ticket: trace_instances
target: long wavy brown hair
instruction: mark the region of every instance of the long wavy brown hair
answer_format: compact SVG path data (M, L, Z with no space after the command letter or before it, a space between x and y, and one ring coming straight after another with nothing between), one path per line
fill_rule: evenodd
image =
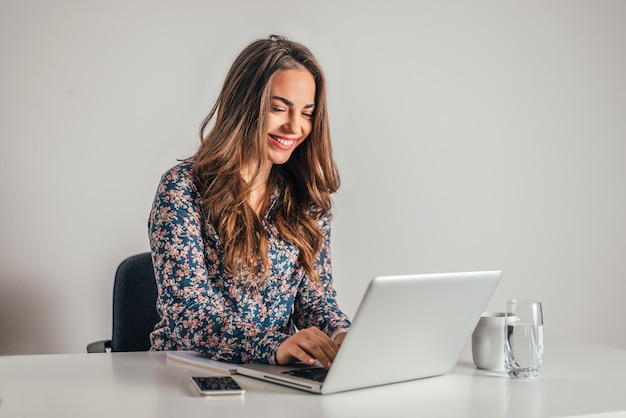
M208 220L215 228L224 249L223 260L225 269L233 276L258 285L262 284L269 275L268 239L262 220L248 203L251 188L260 172L262 164L268 159L267 148L266 115L270 111L271 85L274 75L280 71L305 68L312 74L316 84L315 103L311 132L308 138L296 148L286 164L272 166L268 181L265 202L269 201L269 195L280 181L284 189L275 207L277 233L299 249L298 262L308 276L319 284L320 279L313 266L326 238L317 221L331 209L330 194L336 192L339 186L339 177L332 153L327 111L325 79L321 68L309 49L300 44L272 34L268 39L258 40L247 46L236 59L228 72L222 89L214 106L201 125L200 133L201 143L194 162L194 180L199 190ZM241 176L244 167L252 170L252 180L247 181Z

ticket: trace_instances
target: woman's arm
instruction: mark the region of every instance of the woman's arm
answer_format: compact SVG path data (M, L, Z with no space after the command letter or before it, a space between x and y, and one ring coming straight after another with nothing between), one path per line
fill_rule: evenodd
M201 213L198 193L191 176L191 163L183 163L166 173L162 178L155 197L149 223L149 234L159 294L157 303L162 319L152 335L153 347L157 349L187 349L197 351L210 358L236 362L273 362L276 349L288 336L277 330L259 328L242 304L241 289L225 274L221 258L222 250L214 230L207 222L207 239L203 238Z
M336 294L332 284L332 276L330 254L330 214L322 219L320 224L326 236L325 242L316 262L315 268L321 280L321 284L317 285L308 277L304 277L298 290L295 302L293 319L296 325L300 330L282 343L279 347L276 356L276 363L283 364L298 360L313 365L317 359L326 367L330 367L342 342L350 323L346 315L340 310L336 300Z
M325 241L318 256L314 267L321 280L321 285L317 285L308 278L304 278L299 289L295 303L295 322L297 327L301 329L312 327L316 327L323 331L326 335L335 337L343 329L347 330L350 326L350 322L348 318L341 310L336 299L336 293L333 286L332 277L332 268L330 248L330 223L333 215L329 213L320 220L320 225L326 237Z

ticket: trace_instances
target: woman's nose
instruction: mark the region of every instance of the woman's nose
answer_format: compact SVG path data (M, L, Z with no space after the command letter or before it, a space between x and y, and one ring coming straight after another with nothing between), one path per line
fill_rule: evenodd
M301 125L297 113L291 111L285 123L285 129L290 133L295 134L300 132Z

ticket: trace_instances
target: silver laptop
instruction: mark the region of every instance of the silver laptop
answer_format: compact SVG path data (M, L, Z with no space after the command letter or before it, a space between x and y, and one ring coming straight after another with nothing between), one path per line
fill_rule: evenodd
M302 364L283 366L263 364L246 364L237 366L237 373L316 393L325 394L406 381L446 374L454 368L471 334L501 277L501 271L389 276L380 276L372 279L353 319L351 327L336 357L330 370Z

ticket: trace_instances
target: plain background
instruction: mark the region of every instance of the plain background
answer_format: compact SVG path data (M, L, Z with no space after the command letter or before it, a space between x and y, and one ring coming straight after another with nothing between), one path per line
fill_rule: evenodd
M508 298L531 298L543 301L546 335L559 334L626 348L625 326L626 262L626 1L502 1L273 1L0 0L0 354L84 352L87 342L110 337L113 275L118 264L127 256L148 250L147 217L161 173L197 150L199 123L212 107L232 59L251 41L277 32L305 44L313 51L326 71L335 155L342 174L342 187L334 199L333 252L335 285L345 311L352 316L370 278L378 274L503 269L505 274L487 309L502 311Z

